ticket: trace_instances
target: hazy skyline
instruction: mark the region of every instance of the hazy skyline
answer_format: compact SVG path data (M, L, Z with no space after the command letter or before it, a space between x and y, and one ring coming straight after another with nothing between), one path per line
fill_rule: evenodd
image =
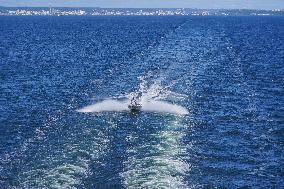
M58 7L85 7L122 8L203 8L210 9L208 8L217 9L219 8L236 9L242 8L247 9L274 9L278 8L283 9L284 7L284 0L173 0L136 0L35 0L0 0L0 6L16 6L23 7L27 6L38 7L45 7L49 6Z

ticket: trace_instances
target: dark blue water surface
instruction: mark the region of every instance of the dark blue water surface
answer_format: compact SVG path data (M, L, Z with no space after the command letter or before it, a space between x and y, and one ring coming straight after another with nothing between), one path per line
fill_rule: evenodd
M284 188L284 17L0 17L0 188L77 188L81 189L138 188ZM147 92L154 92L158 99L184 107L190 112L186 115L152 112L142 112L135 114L123 111L113 112L81 113L76 110L108 98L116 99L128 95L144 83ZM165 107L156 107L166 112Z

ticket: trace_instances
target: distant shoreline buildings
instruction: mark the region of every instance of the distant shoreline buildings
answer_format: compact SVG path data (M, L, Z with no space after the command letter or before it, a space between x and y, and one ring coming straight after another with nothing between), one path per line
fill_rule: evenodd
M284 10L280 9L268 10L257 10L237 9L233 10L229 9L207 9L209 10L201 9L186 9L182 8L172 9L150 9L142 8L144 9L130 8L126 9L118 8L68 8L38 7L0 7L0 16L259 16L280 15L284 15Z

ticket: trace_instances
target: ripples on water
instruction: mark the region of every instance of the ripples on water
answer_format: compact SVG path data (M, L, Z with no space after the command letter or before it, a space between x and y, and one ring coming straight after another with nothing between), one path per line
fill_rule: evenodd
M0 95L0 186L6 188L16 187L25 188L209 188L236 188L240 187L267 188L284 188L282 167L283 157L283 106L284 68L283 17L210 17L206 18L190 17L0 17L0 23ZM137 114L127 113L127 100L136 89L143 90L145 110Z

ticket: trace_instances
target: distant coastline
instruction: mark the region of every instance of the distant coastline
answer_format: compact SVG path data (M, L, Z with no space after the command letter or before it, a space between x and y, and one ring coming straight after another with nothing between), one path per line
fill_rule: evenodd
M0 16L269 16L284 15L284 9L265 10L247 9L201 9L179 8L108 8L92 7L88 8L82 7L45 7L0 7Z

